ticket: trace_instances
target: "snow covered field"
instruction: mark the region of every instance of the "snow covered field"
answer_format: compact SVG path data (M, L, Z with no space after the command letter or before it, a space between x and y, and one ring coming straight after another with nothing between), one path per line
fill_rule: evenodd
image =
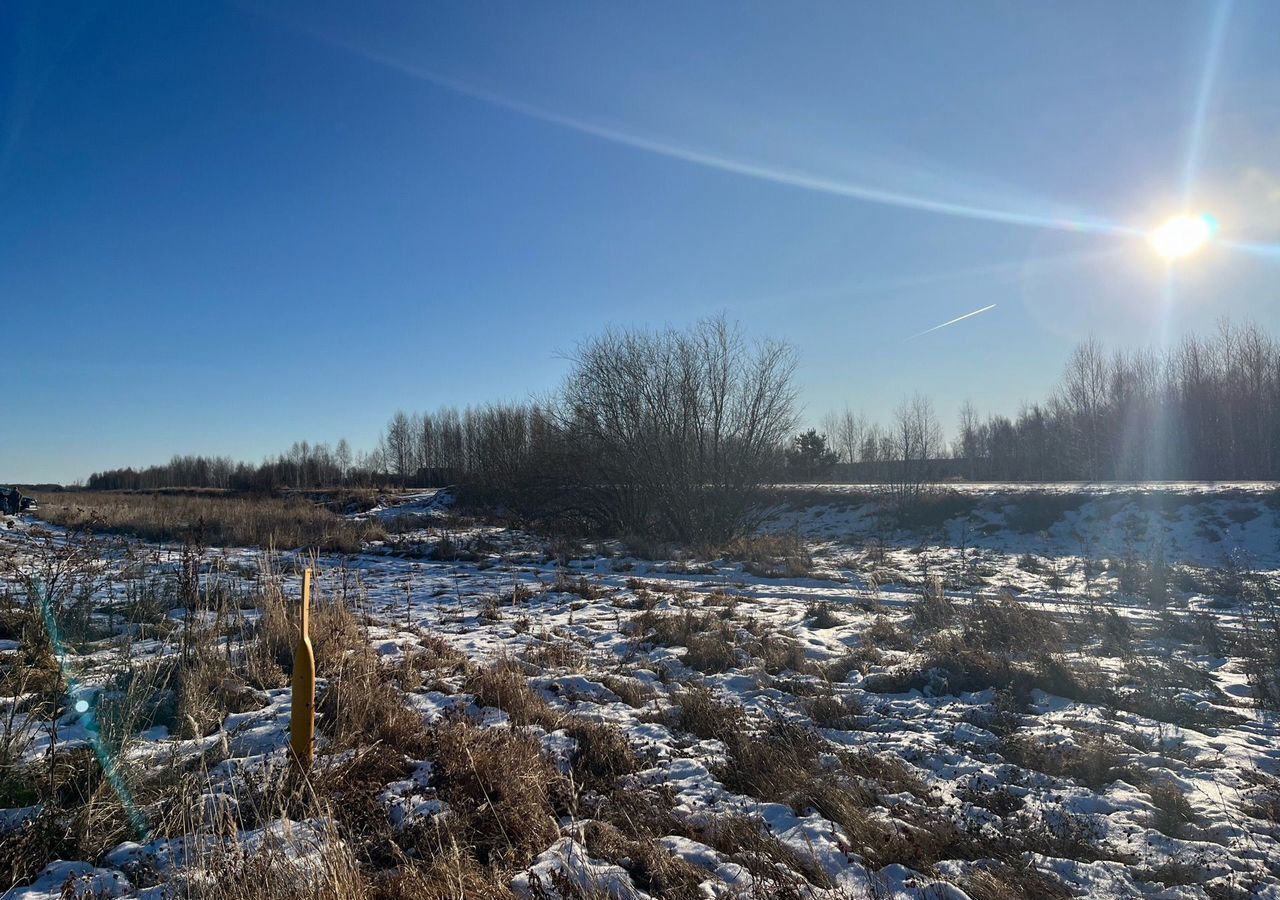
M307 559L234 548L187 549L72 537L25 518L0 522L0 764L0 876L17 882L5 897L233 896L215 883L265 855L283 886L271 896L329 896L308 880L345 858L362 873L421 870L423 889L367 877L367 896L688 897L1039 897L1280 898L1280 749L1275 670L1280 644L1280 499L1268 484L1120 487L976 485L922 502L909 516L889 516L865 494L839 486L796 486L756 536L713 560L682 551L639 560L618 544L583 545L460 518L434 491L396 498L369 511L393 536L354 556ZM321 730L314 788L330 805L256 802L287 770L289 694L280 664L281 598L297 598L301 565L318 567ZM30 618L33 590L63 622L43 657ZM200 655L216 679L187 684L181 666ZM434 878L446 850L473 881ZM372 649L373 671L356 663L358 642ZM186 793L160 789L170 774Z

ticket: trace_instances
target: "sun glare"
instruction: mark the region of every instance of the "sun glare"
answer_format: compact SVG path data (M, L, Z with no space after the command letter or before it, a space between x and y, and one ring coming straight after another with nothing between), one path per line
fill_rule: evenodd
M1170 219L1151 232L1149 239L1154 250L1168 261L1187 257L1199 250L1212 238L1217 229L1217 224L1213 217L1206 214L1193 215L1185 214Z

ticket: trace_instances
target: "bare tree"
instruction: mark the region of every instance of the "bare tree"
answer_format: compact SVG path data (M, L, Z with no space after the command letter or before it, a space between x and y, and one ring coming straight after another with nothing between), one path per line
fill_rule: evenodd
M1108 383L1108 366L1100 343L1093 336L1077 346L1069 359L1063 382L1058 391L1056 398L1070 425L1073 440L1072 445L1079 467L1087 479L1095 480L1103 477L1104 441L1104 414Z
M410 417L402 411L397 411L387 425L385 440L385 463L403 488L415 470L415 451L414 430Z
M350 471L353 463L353 456L351 447L346 438L341 438L338 443L335 452L335 461L338 471L338 475L341 483L345 485L350 475Z
M829 442L832 450L836 452L839 462L850 464L857 462L860 454L867 425L866 421L861 414L856 414L846 405L840 412L832 411L823 417L822 430Z
M772 340L749 346L739 328L715 317L685 331L612 330L579 346L571 358L575 366L564 387L559 415L562 428L576 446L578 463L589 473L587 486L599 512L613 528L643 534L658 534L690 543L711 543L733 536L745 526L761 487L776 469L782 445L795 425L794 354L786 344Z
M892 451L896 473L891 483L895 495L900 504L911 501L919 495L930 476L930 463L940 455L943 440L941 427L928 397L918 393L910 398L904 398L895 411L893 428L891 433Z
M971 481L976 479L979 459L981 452L981 431L978 413L971 401L967 400L961 406L959 417L959 426L958 445L954 455L965 461L966 475Z

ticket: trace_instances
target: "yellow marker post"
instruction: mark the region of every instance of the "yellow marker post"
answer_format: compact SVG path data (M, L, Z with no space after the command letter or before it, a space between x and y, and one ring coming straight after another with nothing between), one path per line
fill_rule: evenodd
M315 709L315 658L309 635L309 612L312 570L308 567L304 573L299 639L295 649L292 683L291 724L291 745L296 764L304 771L310 770L314 751Z

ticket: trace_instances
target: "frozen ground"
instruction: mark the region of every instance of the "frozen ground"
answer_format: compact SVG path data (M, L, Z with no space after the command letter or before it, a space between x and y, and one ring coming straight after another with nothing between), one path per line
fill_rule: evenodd
M1277 497L1269 485L1175 485L1119 489L980 485L922 504L904 523L855 490L806 486L772 512L758 537L718 560L677 553L642 561L615 544L577 545L459 518L431 491L368 511L400 532L356 557L317 559L319 595L344 598L363 618L363 636L393 672L446 643L466 660L403 683L405 703L429 729L462 712L483 729L528 731L560 770L573 776L583 734L559 723L603 722L623 734L630 763L606 781L580 784L572 812L561 811L544 847L508 873L515 894L536 897L1021 897L1280 898L1280 745L1276 715L1256 702L1274 676L1274 585L1280 562ZM101 743L92 719L126 667L180 652L188 609L170 608L150 630L125 624L142 580L181 574L180 548L102 545L92 563L89 639L58 648L69 691L55 719L31 715L13 674L23 658L22 634L5 634L0 651L9 668L6 729L26 735L9 764L34 764ZM201 790L205 807L235 802L237 784L286 755L289 691L264 687L200 734L156 723L123 744L130 771L201 753L215 761ZM202 830L174 833L138 801L137 837L89 858L57 861L5 897L162 896L191 887ZM393 827L447 826L452 813L437 773L443 759L406 759L405 776L369 789ZM618 852L592 828L628 801L661 810L646 834L683 875L664 883L631 852ZM0 529L10 595L20 604L26 578L45 575L64 538L22 518ZM214 548L199 559L205 592L214 579L248 595L266 577L259 551ZM477 673L494 667L519 673L551 713L484 707L477 699ZM243 847L276 838L302 861L333 835L322 822L277 820L240 828ZM39 802L0 811L0 833L13 837L42 816ZM225 630L228 658L239 652L259 611L243 609L244 621ZM299 559L272 562L286 596L297 596ZM320 765L345 753L321 735Z

